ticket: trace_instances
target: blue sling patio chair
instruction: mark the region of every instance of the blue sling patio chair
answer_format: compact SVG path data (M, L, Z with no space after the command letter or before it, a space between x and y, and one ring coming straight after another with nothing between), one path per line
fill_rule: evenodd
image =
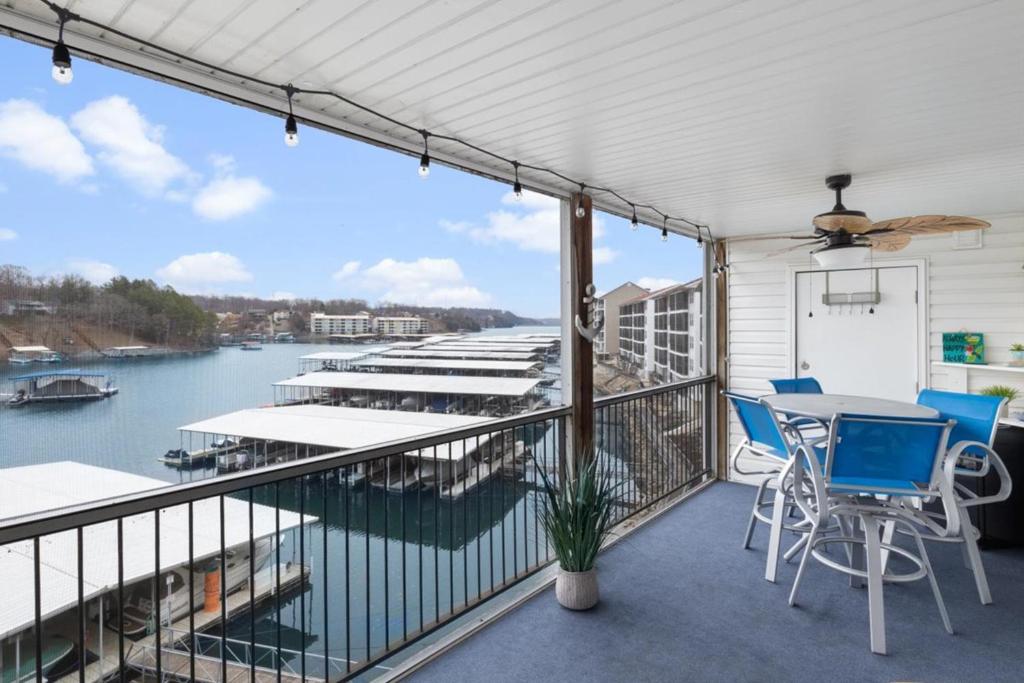
M768 380L778 394L796 393L809 394L819 394L824 393L820 384L814 377L802 377L798 378L772 379Z
M956 512L959 519L960 534L956 536L936 536L923 529L924 540L963 543L967 562L973 573L981 604L989 604L993 601L978 546L979 531L971 523L969 512L971 507L1006 501L1012 492L1012 481L1004 463L992 447L1005 399L1000 397L986 396L926 389L919 392L918 403L936 409L942 419L957 421L951 433L949 455L956 460L955 476L965 478L984 478L993 468L999 477L999 490L993 495L980 496L954 479L954 493L957 501ZM938 519L944 513L926 513Z
M819 457L822 449L801 445L794 460L793 477L810 485L792 487L793 499L811 525L788 603L794 606L810 557L828 567L851 576L851 583L867 580L869 604L870 646L873 653L886 654L886 645L883 583L905 583L927 577L946 631L954 633L919 530L923 527L937 537L953 537L959 533L959 519L952 481L956 459L947 452L948 440L955 423L951 420L836 415L832 421L823 464ZM940 501L946 513L945 525L902 502L909 498ZM914 538L916 552L887 542L881 536L882 526L888 522ZM885 554L899 555L914 567L901 573L889 570ZM840 556L823 552L828 544L841 543L847 551L845 564ZM839 522L839 535L827 531L827 525L836 518ZM859 522L863 535L855 531Z
M738 474L763 476L758 485L742 546L745 550L749 548L757 521L769 525L770 530L765 579L774 582L776 578L782 531L804 534L808 527L806 520L789 521L785 519L788 512L797 510L789 491L792 484L789 477L796 448L805 441L798 429L779 419L775 411L759 399L728 391L723 391L735 410L745 436L731 455L732 470ZM740 458L743 453L755 456L761 469L744 471ZM773 500L765 501L765 493L770 485L776 490Z

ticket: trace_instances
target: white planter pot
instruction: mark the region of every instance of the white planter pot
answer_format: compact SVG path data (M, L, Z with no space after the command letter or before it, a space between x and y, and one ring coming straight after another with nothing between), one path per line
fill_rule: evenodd
M596 568L585 572L570 572L559 569L555 588L557 600L561 606L573 610L588 610L597 604L599 597Z

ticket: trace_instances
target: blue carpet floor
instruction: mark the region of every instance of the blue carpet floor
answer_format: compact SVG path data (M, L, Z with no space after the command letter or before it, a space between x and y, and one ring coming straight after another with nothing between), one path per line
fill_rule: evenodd
M457 646L412 676L416 682L487 681L1009 681L1024 681L1024 550L983 551L995 604L982 607L958 546L930 543L928 549L957 635L946 635L926 581L884 587L889 655L877 656L869 651L867 590L849 588L848 578L811 560L796 609L786 604L797 563L782 566L777 585L763 580L767 528L760 524L751 550L741 550L740 542L754 492L750 487L720 482L658 518L601 555L599 562L602 603L589 613L574 613L558 607L551 588Z

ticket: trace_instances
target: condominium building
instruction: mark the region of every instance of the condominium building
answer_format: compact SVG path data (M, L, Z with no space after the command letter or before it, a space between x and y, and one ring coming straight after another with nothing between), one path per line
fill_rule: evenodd
M370 334L372 330L372 317L368 314L334 315L319 313L311 313L310 329L312 336L347 335L357 335Z
M666 382L697 376L703 373L703 341L701 333L701 281L695 280L688 283L670 286L623 302L619 309L619 345L618 358L621 365L648 380Z
M596 296L592 307L592 318L593 322L604 321L602 326L594 341L594 352L598 358L617 358L619 354L619 334L620 306L625 302L646 295L649 291L632 282L627 282L606 293Z
M393 336L399 336L425 334L429 332L429 323L426 319L418 317L378 317L373 320L373 325L375 332L382 335Z

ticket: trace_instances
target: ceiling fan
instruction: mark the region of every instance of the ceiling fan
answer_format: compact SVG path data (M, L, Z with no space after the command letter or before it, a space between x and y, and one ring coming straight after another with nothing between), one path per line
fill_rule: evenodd
M820 265L827 268L854 267L864 264L872 248L884 252L894 252L906 248L914 235L928 235L951 232L982 229L991 226L988 222L975 218L960 216L927 215L898 218L873 223L863 211L847 209L842 202L842 191L851 185L852 179L850 173L826 177L826 186L835 192L836 202L831 211L817 215L813 220L814 235L789 237L804 242L770 255L775 255L815 245L811 252Z

